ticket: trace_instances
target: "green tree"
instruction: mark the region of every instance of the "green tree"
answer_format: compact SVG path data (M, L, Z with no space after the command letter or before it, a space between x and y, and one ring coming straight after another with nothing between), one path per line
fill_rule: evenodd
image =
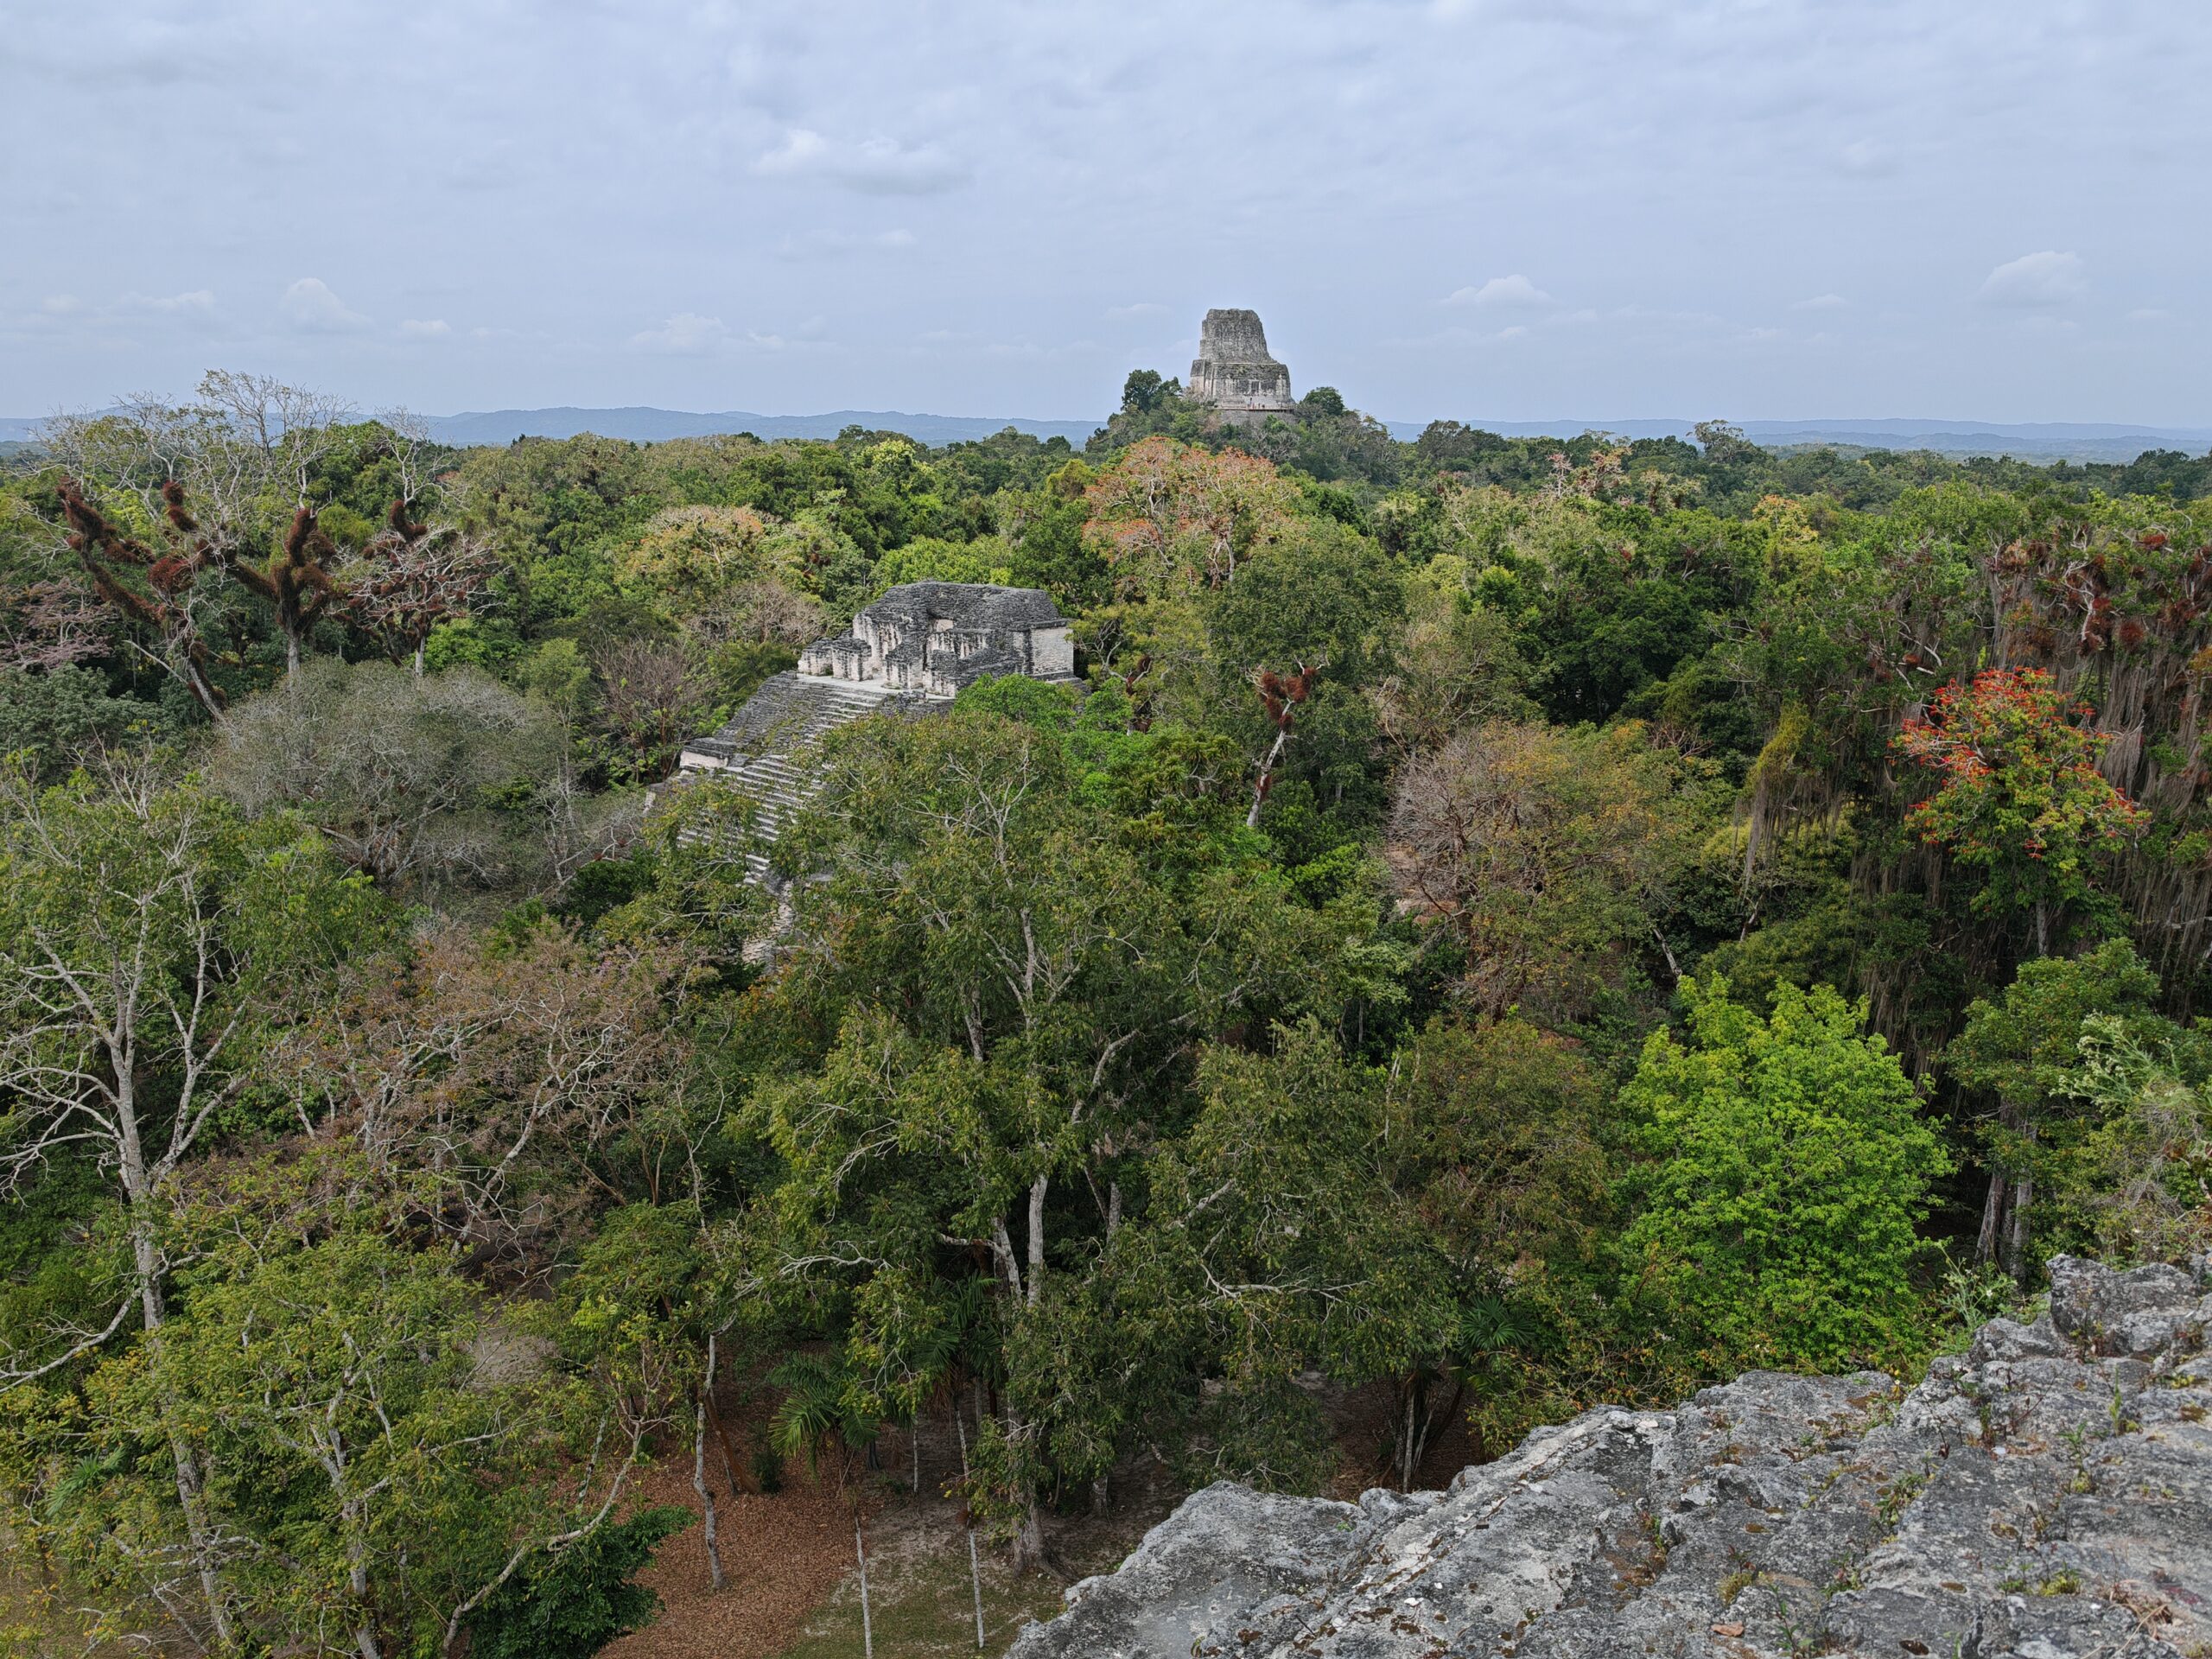
M1493 1015L1521 1003L1558 1017L1576 1014L1608 977L1618 976L1619 954L1656 939L1652 915L1689 855L1697 815L1659 753L1633 725L1603 732L1493 721L1459 732L1433 752L1414 758L1400 769L1390 824L1408 894L1432 920L1459 937L1466 950L1465 990L1478 1009Z
M65 1371L137 1325L145 1363L162 1376L172 1268L162 1223L181 1183L254 1083L256 1050L352 950L374 945L387 921L364 880L347 875L318 836L289 816L247 823L217 797L143 766L41 790L18 772L0 771L0 1095L11 1103L0 1131L0 1182L15 1190L83 1147L115 1184L130 1262L120 1306L72 1331L48 1333L35 1352L8 1356L4 1381L16 1386ZM206 1464L173 1389L154 1394L190 1563L213 1637L227 1646L232 1625L207 1503Z
M777 843L778 863L822 877L797 893L801 936L819 943L796 955L769 1004L777 1019L836 1035L819 1063L760 1086L753 1122L783 1161L784 1180L755 1219L756 1279L791 1312L826 1311L884 1415L903 1415L931 1384L937 1338L974 1279L990 1285L1010 1350L1022 1348L1018 1330L1053 1320L1060 1275L1080 1276L1094 1242L1118 1226L1141 1148L1178 1112L1177 1077L1197 1045L1231 1027L1328 998L1345 925L1303 910L1262 873L1216 868L1173 888L1156 881L1077 791L1059 734L965 709L927 722L862 722L834 735L823 790ZM1050 1391L1012 1376L987 1456L1001 1442L1018 1553L1028 1560L1041 1544L1035 1507Z
M1921 1117L1915 1090L1880 1037L1862 1033L1866 1012L1828 988L1778 987L1767 1019L1731 1001L1725 979L1683 985L1689 1027L1687 1045L1664 1029L1651 1034L1622 1103L1642 1119L1649 1165L1630 1178L1643 1207L1623 1239L1629 1252L1667 1283L1726 1370L1748 1362L1825 1370L1873 1362L1910 1349L1916 1333L1912 1267L1924 1248L1915 1230L1929 1206L1929 1184L1950 1167L1938 1139Z
M36 673L24 669L0 667L0 755L23 755L42 783L60 782L84 759L122 742L134 726L155 722L157 712L148 704L111 695L102 678L85 668L68 664Z
M2200 1065L2194 1083L2175 1074L2173 1051L2159 1052L2120 1016L2093 1014L2083 1021L2078 1045L2082 1065L2068 1088L2082 1102L2092 1124L2072 1147L2048 1165L2051 1205L2062 1219L2051 1230L2063 1246L2117 1262L2179 1262L2212 1244L2212 1103L2207 1103Z
M1325 798L1372 810L1381 805L1369 760L1374 737L1373 713L1361 692L1385 667L1403 614L1398 573L1371 540L1332 522L1300 521L1286 530L1263 558L1249 562L1234 583L1205 597L1205 612L1217 717L1242 738L1254 755L1255 785L1249 822L1256 827L1263 802L1280 778L1304 776Z
M2044 957L2025 962L2001 996L1980 998L1968 1008L1962 1029L1944 1052L1944 1065L1961 1085L1995 1103L1981 1128L1990 1178L1977 1243L1978 1260L1999 1260L2018 1277L2031 1274L2043 1258L2050 1229L2062 1224L2067 1210L2056 1210L2038 1236L2035 1195L2078 1149L2079 1140L2094 1124L2083 1097L2081 1042L2087 1020L2101 1015L2134 1044L2155 1052L2201 1049L2202 1039L2184 1032L2153 1012L2160 982L2125 940L2111 940L2077 959Z
M1349 1386L1383 1378L1398 1384L1406 1421L1393 1427L1402 1484L1410 1484L1429 1426L1421 1408L1420 1381L1459 1344L1463 1281L1415 1203L1391 1182L1390 1123L1380 1075L1344 1059L1332 1036L1313 1020L1275 1030L1276 1052L1260 1056L1217 1046L1205 1051L1196 1080L1201 1106L1189 1132L1154 1163L1147 1217L1115 1242L1116 1300L1126 1339L1114 1345L1124 1368L1149 1349L1148 1373L1174 1379L1199 1416L1199 1461L1265 1484L1312 1490L1325 1474L1329 1438L1298 1375L1313 1366Z
M575 1365L557 1363L527 1310L505 1309L461 1271L458 1247L425 1237L410 1219L438 1204L435 1179L389 1171L341 1143L214 1171L166 1218L164 1241L179 1259L176 1313L160 1334L103 1362L85 1379L84 1477L46 1526L67 1558L115 1591L158 1591L166 1529L153 1491L157 1446L179 1435L197 1450L207 1473L200 1498L220 1539L219 1574L234 1641L251 1649L305 1637L364 1659L456 1653L469 1620L518 1580L543 1579L560 1553L588 1542L613 1514L659 1419L634 1414L657 1391L594 1302L579 1341L550 1313L540 1318L582 1355ZM131 1635L126 1597L116 1598L117 1636Z
M1130 372L1125 381L1121 406L1125 412L1138 415L1149 415L1160 407L1165 398L1179 390L1173 382L1166 380L1156 371L1140 369Z
M470 1621L469 1659L590 1659L615 1638L649 1624L662 1605L658 1592L634 1582L634 1575L650 1562L655 1546L689 1521L686 1511L671 1504L648 1508L620 1522L609 1522L564 1551L543 1551L490 1599Z

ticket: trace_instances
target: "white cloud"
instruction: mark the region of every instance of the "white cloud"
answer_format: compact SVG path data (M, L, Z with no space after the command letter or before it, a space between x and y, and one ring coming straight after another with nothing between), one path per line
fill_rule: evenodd
M731 331L721 319L687 312L672 315L660 329L639 332L631 338L631 345L645 351L670 355L703 355L725 345L731 340Z
M1447 305L1503 309L1527 309L1548 307L1555 302L1550 294L1536 287L1525 275L1518 274L1494 277L1478 286L1465 286L1451 293L1443 302Z
M2138 308L2128 311L2127 315L2129 320L2138 321L2154 321L2166 319L2170 314L2164 308Z
M1496 337L1502 341L1526 338L1529 333L1529 327L1520 325L1514 325L1501 330Z
M435 339L449 336L452 332L450 326L442 319L420 320L416 319L404 319L398 324L397 332L402 338L418 340Z
M1995 306L2035 308L2059 305L2080 297L2088 289L2082 260L2072 251L2043 251L2026 254L1993 269L1976 296L1981 303Z
M278 302L279 312L300 332L333 334L355 331L365 326L369 319L349 308L321 279L308 276L296 281L285 289Z
M1790 308L1798 311L1819 311L1835 310L1847 308L1849 302L1840 294L1825 293L1795 302Z
M40 308L44 314L56 316L72 315L83 309L83 302L73 296L63 294L50 296L42 300Z
M147 297L137 301L146 309L164 314L205 314L213 310L215 298L212 291L203 289L167 296Z
M1145 318L1165 314L1167 308L1163 303L1148 302L1141 302L1125 305L1108 308L1103 315L1109 320L1129 320Z
M760 156L751 169L760 176L821 180L868 194L931 194L952 189L968 181L970 171L933 143L911 147L880 137L855 142L833 140L810 128L791 128L780 144Z

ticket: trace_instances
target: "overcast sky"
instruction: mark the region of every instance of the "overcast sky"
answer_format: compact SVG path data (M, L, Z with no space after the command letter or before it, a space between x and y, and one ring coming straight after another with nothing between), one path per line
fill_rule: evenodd
M568 403L802 413L846 407L1065 418L1102 414L1133 365L1185 372L1206 306L1255 306L1300 391L1323 382L1389 419L1908 416L2212 424L2206 127L2212 8L2190 0L1497 0L921 4L444 0L7 0L0 7L0 415L37 415L143 390L181 392L209 365L270 370L359 401L439 412Z

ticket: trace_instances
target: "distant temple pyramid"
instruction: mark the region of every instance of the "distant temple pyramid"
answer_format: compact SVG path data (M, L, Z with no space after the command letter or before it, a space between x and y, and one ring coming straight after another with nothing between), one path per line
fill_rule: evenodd
M1052 682L1072 682L1074 664L1069 627L1049 594L1039 589L924 581L893 588L855 615L849 632L816 641L801 653L798 669L770 677L720 730L684 745L679 766L687 775L721 774L753 794L759 806L756 829L769 841L817 787L811 747L826 732L866 715L888 712L925 713L946 708L961 690L980 678L1014 675ZM767 875L766 858L756 853L747 860L756 879Z
M1198 358L1192 364L1184 395L1192 401L1211 405L1232 424L1261 424L1271 415L1290 413L1294 407L1287 367L1269 353L1261 321L1255 311L1241 308L1213 308L1204 318Z

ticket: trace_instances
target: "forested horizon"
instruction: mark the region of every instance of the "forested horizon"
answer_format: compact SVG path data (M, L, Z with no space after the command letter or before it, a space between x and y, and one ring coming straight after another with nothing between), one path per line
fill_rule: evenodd
M928 1482L1013 1581L1044 1586L1147 1503L1226 1477L1294 1492L1414 1486L1596 1402L1666 1404L1745 1370L1904 1372L2041 1294L2049 1256L2178 1262L2212 1243L2212 457L2153 450L2123 466L1759 446L1719 420L1685 439L1511 438L1445 421L1402 442L1328 386L1241 429L1146 369L1087 443L1005 433L936 448L854 427L833 440L538 438L467 449L265 376L211 372L193 398L64 419L0 461L0 1567L8 1640L237 1653L586 1655L653 1618L652 1552L696 1551L736 1607L758 1566L719 1548L717 1515L780 1487L836 1492L855 1525ZM1072 624L1078 684L985 680L938 715L861 720L805 757L819 787L772 842L742 790L677 772L680 750L890 587L927 579L1043 588ZM772 858L787 902L745 879L748 854Z

